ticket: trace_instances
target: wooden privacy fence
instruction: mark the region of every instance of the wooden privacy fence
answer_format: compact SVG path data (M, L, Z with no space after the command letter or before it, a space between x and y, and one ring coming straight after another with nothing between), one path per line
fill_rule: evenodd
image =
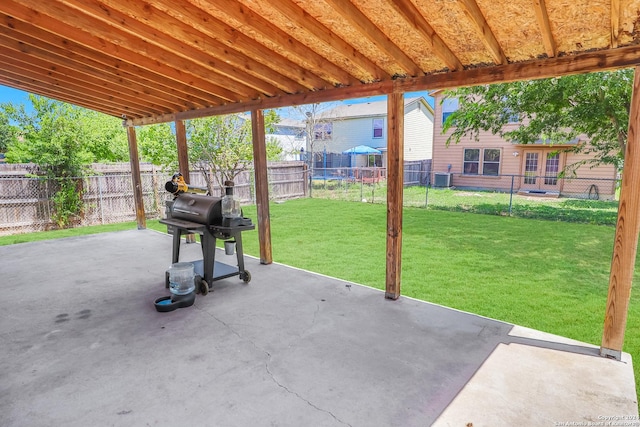
M29 177L29 165L12 165L2 164L0 168L0 235L4 235L47 230L56 227L52 220L53 204L51 200L53 196L52 185L46 179ZM117 164L113 165L92 165L96 174L76 179L82 182L84 204L83 212L75 225L92 225L114 223L135 220L135 210L130 169L128 164ZM270 199L280 199L304 197L306 193L306 166L301 162L283 162L270 164L268 168ZM141 165L141 176L143 191L143 199L147 218L152 219L164 217L165 202L173 197L164 190L164 186L174 173L163 171L151 165ZM234 194L239 198L242 204L255 204L255 182L252 169L243 172L236 178ZM191 185L198 186L206 186L206 181L199 171L190 171ZM222 189L214 189L213 196L222 197Z

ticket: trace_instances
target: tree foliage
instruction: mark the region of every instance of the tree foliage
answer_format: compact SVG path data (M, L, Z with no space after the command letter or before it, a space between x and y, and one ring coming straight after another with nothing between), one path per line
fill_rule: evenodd
M227 115L225 116L215 116L191 120L186 123L189 149L189 160L192 166L202 171L210 191L214 188L214 180L217 187L223 188L225 181L229 180L233 181L237 175L248 168L253 159L253 152L251 122L247 117L240 115ZM274 141L266 141L267 155L267 160L276 160L282 151L281 147ZM270 131L278 117L275 111L267 111L264 115L266 133ZM209 171L213 172L211 177Z
M458 98L460 107L445 120L443 132L451 131L446 143L458 142L464 137L470 137L478 141L479 131L489 131L515 143L528 144L542 141L551 145L564 144L581 135L587 136L587 142L573 146L570 151L592 154L593 158L573 165L574 168L583 163L600 164L612 164L619 168L623 165L633 79L633 69L584 74L547 79L462 88L444 92L446 96ZM519 118L520 126L504 126L513 121L514 115Z
M16 141L16 136L17 130L15 126L11 125L10 117L5 110L10 104L2 104L0 107L0 153L3 153L7 150L8 146Z
M100 161L119 161L127 159L126 134L119 121L113 118L78 107L30 94L31 109L27 110L24 105L2 104L2 115L8 119L6 124L10 129L6 145L6 160L13 163L31 163L35 165L32 171L35 175L47 177L52 184L53 218L59 227L67 226L74 218L82 215L83 205L82 195L83 191L81 178L88 169L90 163Z
M166 123L144 126L136 129L140 154L141 159L169 170L177 170L178 166L176 137L174 134L170 124Z

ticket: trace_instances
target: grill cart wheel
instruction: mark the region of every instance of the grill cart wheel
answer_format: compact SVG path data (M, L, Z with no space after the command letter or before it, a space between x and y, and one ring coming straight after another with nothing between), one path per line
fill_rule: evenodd
M196 290L200 292L202 296L206 296L209 292L209 288L208 284L200 275L196 275L194 281L195 279Z
M246 283L249 283L251 280L251 275L249 271L248 270L244 270L244 272L240 274L240 278Z

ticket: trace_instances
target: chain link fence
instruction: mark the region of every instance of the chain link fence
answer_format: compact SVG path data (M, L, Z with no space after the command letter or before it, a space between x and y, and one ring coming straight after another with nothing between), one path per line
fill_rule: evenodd
M435 173L423 169L422 172L428 177L409 182L405 173L403 200L404 206L419 207L431 209L519 217L610 225L615 225L618 206L616 198L619 180L613 179L582 177L561 178L545 176L519 175L502 175L478 178L478 185L459 187L455 185L458 175ZM386 203L387 193L386 180L368 181L364 179L345 179L331 175L330 170L323 176L314 175L312 190L313 197L356 202L377 203ZM493 188L489 189L481 187L483 180L489 179ZM378 173L386 177L386 172L382 171ZM432 185L424 185L425 181Z

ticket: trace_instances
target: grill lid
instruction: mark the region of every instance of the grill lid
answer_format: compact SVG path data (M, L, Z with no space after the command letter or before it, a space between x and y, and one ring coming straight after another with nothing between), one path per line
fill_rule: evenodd
M172 218L185 220L206 225L219 225L222 221L221 198L197 194L185 193L181 193L175 199L171 211Z

